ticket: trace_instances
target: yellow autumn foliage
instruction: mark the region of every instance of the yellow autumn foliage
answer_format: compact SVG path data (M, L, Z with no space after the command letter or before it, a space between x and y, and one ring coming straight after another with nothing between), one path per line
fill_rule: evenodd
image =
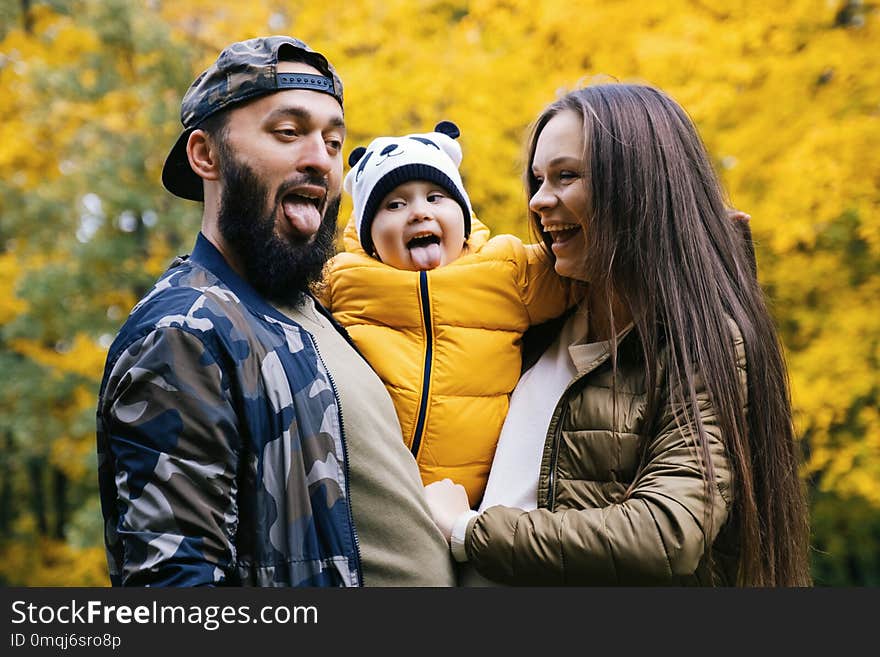
M68 13L48 3L33 2L31 32L9 25L0 46L0 218L27 217L12 231L0 230L0 329L0 349L38 368L48 382L67 382L52 419L70 428L50 438L43 456L82 486L94 488L87 460L94 436L82 424L102 371L109 337L147 285L177 254L190 248L199 208L166 194L158 183L164 156L180 130L176 113L187 83L229 43L257 35L289 33L328 55L345 82L347 136L345 153L379 135L429 130L443 118L459 124L464 155L462 172L477 214L494 230L529 238L521 180L523 145L529 122L562 91L606 80L646 82L663 88L683 105L699 127L733 205L751 214L760 272L786 350L798 430L807 454L804 473L814 493L857 503L880 519L880 312L880 49L880 10L869 3L828 0L720 0L710 3L659 0L649 3L590 0L298 0L114 2L128 13L110 37L101 1L79 0ZM68 329L59 343L40 273L65 262L89 263L71 269L81 274L93 271L98 283L82 299L65 298L67 313L89 303L94 320ZM47 565L27 581L71 581L49 563L78 556L58 545L41 543ZM35 557L15 544L0 554L0 577L12 578ZM37 240L29 226L45 222L46 208L37 201L63 208L53 219L58 240ZM140 218L153 211L155 227L125 228L119 218L126 210ZM119 259L88 260L102 244L120 244ZM84 196L103 188L101 212L83 212ZM16 320L33 316L33 326L51 326L32 334ZM95 576L92 564L76 575L86 581ZM85 219L92 231L71 237ZM347 218L351 205L346 196L340 215ZM160 74L177 82L161 85Z
M79 548L69 545L62 541L49 539L40 539L35 545L13 544L0 549L0 557L2 564L0 574L14 575L17 586L90 587L105 587L109 585L106 572L106 562L103 548L98 546Z
M17 279L20 272L18 260L14 253L9 252L0 254L0 301L0 326L27 310L27 302L16 296L14 288Z
M73 374L89 379L99 381L103 370L103 366L106 355L106 349L97 344L92 338L82 334L77 334L69 345L62 348L55 346L49 347L36 341L22 338L11 340L8 346L14 351L27 357L49 369L54 375ZM83 400L86 407L94 405L94 399Z

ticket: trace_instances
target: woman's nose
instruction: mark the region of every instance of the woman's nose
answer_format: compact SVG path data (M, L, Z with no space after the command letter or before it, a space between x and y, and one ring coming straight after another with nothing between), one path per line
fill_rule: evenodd
M529 207L532 212L538 214L552 207L556 201L556 197L548 192L543 184L542 184L529 200Z

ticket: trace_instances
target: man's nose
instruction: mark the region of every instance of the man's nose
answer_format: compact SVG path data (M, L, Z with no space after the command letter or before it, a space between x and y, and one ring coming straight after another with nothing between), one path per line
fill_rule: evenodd
M296 167L300 171L317 173L325 177L331 170L333 165L333 159L327 149L327 146L322 135L318 134L306 135L301 141L297 156Z

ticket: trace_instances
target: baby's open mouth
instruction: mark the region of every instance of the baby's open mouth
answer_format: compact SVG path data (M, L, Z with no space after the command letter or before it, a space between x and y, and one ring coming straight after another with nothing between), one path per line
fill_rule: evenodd
M422 232L413 236L406 242L406 246L410 253L411 258L417 270L429 270L438 267L441 263L442 256L441 239L438 235L428 232Z
M436 244L439 245L441 241L439 236L432 234L423 234L421 235L417 235L411 238L406 244L407 248L412 249L420 247L426 247L432 244Z

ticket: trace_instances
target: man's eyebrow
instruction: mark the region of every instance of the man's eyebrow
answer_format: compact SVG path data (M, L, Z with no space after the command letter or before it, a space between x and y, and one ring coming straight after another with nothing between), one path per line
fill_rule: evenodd
M296 106L286 106L274 109L266 118L267 122L289 117L305 121L309 121L313 120L313 116L311 112L304 107ZM345 123L342 116L336 115L330 119L329 124L330 128L338 128L345 129Z

